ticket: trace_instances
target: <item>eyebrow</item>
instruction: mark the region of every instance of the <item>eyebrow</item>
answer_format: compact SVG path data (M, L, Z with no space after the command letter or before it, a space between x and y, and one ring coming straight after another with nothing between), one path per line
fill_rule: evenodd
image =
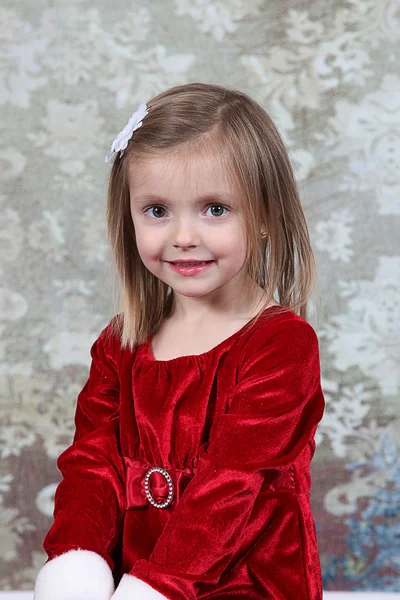
M235 204L236 202L234 197L228 194L217 192L202 195L196 198L195 203L198 204L202 204L208 201L218 201L216 202ZM167 204L171 203L169 200L160 196L152 194L145 194L134 197L133 201L139 204L143 204L148 202L154 204Z

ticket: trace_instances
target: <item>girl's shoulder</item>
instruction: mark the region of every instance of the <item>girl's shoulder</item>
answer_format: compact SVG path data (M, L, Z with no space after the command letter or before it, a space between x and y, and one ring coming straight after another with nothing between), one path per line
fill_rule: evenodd
M96 346L101 346L106 355L114 359L122 352L121 342L122 322L123 313L121 313L112 317L111 319L101 330L95 342Z
M265 339L272 336L285 335L292 333L296 336L296 332L307 332L311 335L316 335L316 332L312 324L290 309L281 305L275 305L265 311L254 324L250 331L249 337L255 341Z
M239 343L239 362L243 363L247 360L264 353L270 354L274 350L292 356L297 353L301 353L305 348L309 348L313 351L319 352L319 342L317 333L312 324L293 311L289 309L282 311L278 310L266 311L266 314L257 321L243 338L242 344Z

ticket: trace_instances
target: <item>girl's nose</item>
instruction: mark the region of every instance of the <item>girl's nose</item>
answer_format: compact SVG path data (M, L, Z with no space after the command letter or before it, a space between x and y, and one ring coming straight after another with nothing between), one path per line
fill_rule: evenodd
M192 224L186 221L177 224L172 235L173 237L173 245L176 247L191 247L199 245L199 236L197 232L196 227Z

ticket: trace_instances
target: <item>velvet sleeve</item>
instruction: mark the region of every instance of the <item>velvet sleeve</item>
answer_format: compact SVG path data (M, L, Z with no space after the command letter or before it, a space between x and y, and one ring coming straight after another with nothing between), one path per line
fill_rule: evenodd
M102 594L109 598L113 590L111 572L114 567L112 552L120 538L124 511L124 468L119 446L119 378L113 351L113 342L107 325L90 348L91 360L88 379L78 396L75 412L75 434L71 445L58 458L57 465L63 477L55 491L54 512L54 521L43 542L48 559L37 579L37 593L35 598L65 598L60 591L50 594L50 585L57 581L78 579L77 567L81 572L78 576L83 578L75 584L79 591L73 597L85 598L104 597L96 593L92 582L103 577L104 585ZM79 550L80 554L70 551ZM86 596L83 590L88 588ZM58 589L63 587L59 582ZM105 592L106 584L109 592Z
M320 363L318 338L312 326L304 320L277 323L264 330L264 339L256 335L248 341L240 367L236 385L229 399L227 412L218 416L208 442L200 447L197 469L166 524L148 560L139 559L128 575L146 583L155 591L172 600L194 599L201 584L217 585L221 576L234 566L236 561L246 552L246 526L258 495L262 486L270 485L283 471L288 470L312 437L324 411L324 399L320 382Z

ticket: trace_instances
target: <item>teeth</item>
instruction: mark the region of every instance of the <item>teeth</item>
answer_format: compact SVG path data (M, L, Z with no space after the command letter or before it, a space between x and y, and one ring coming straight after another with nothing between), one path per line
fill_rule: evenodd
M189 266L187 267L193 266L197 266L202 265L207 263L207 261L202 261L204 262L188 263L172 263L178 266Z

